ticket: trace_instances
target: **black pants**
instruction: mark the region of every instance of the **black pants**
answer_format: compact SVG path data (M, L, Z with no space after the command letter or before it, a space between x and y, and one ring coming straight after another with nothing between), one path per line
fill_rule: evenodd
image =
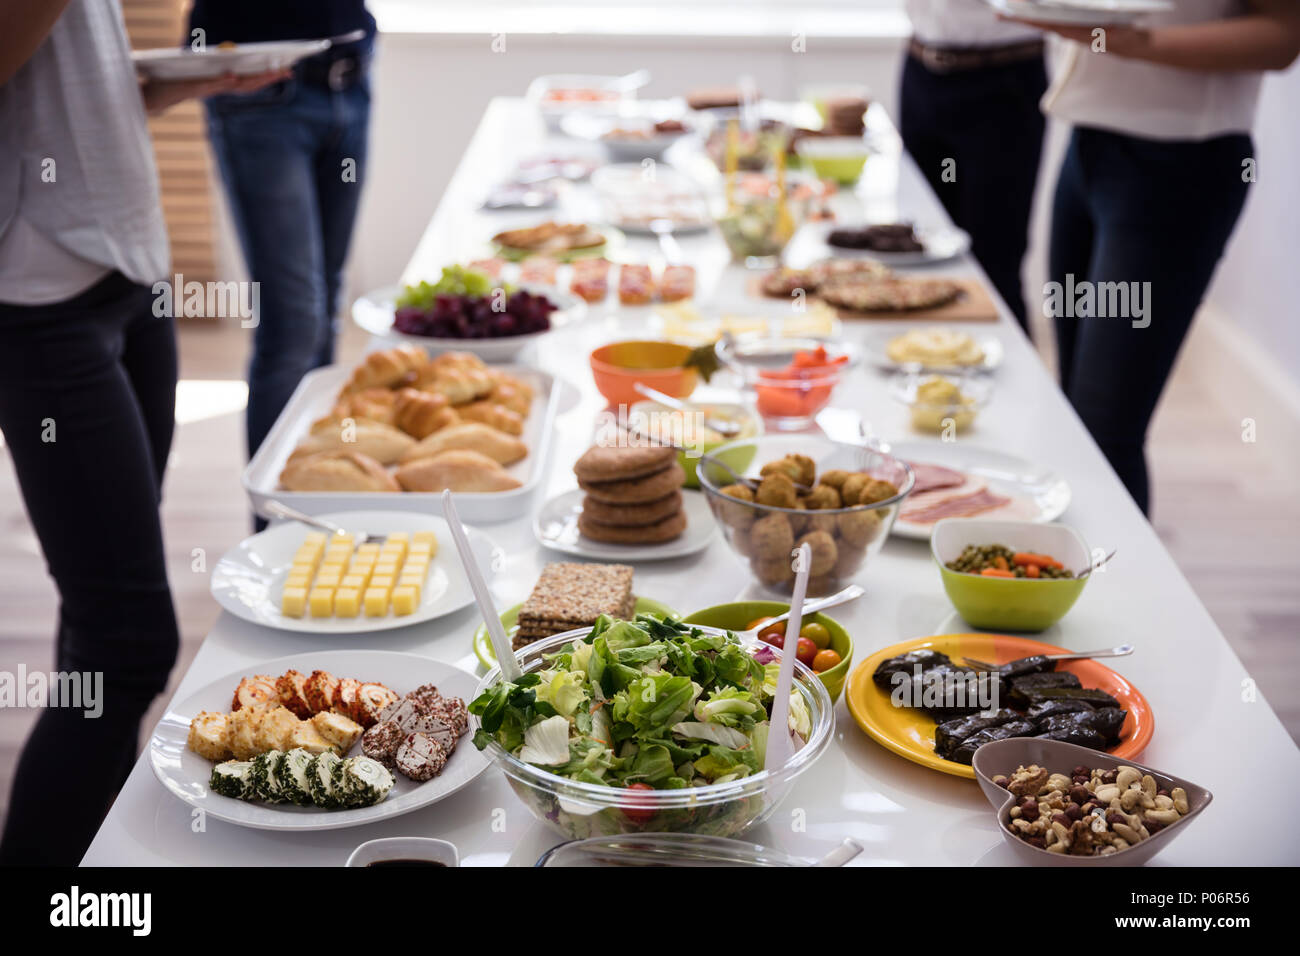
M159 512L161 482L173 434L177 360L172 318L154 316L151 291L115 273L73 299L44 307L0 305L0 426L14 462L26 507L60 596L55 669L60 672L102 672L102 716L90 719L81 708L46 707L19 757L0 853L0 863L77 865L135 760L141 720L154 697L163 690L178 650L178 632L167 578Z
M1037 104L1047 84L1042 59L945 74L933 73L910 55L904 61L901 89L900 131L905 148L915 160L954 223L972 235L972 252L1022 327L1028 331L1021 272L1043 140L1044 120Z
M1087 282L1094 291L1104 283L1122 283L1136 291L1149 282L1144 318L1057 316L1056 321L1062 389L1143 513L1149 513L1150 493L1144 446L1147 428L1178 352L1244 204L1248 186L1243 176L1243 161L1253 156L1253 141L1243 133L1197 142L1154 141L1090 128L1076 128L1073 133L1060 173L1054 199L1050 249L1050 278L1060 284Z

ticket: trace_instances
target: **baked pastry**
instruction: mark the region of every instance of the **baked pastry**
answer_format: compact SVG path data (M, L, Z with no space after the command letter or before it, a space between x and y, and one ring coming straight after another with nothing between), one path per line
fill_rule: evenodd
M499 463L478 452L462 449L454 449L403 464L396 472L396 480L405 491L434 492L448 489L458 492L497 492L521 487L521 482L505 471Z
M481 422L463 422L440 430L428 436L410 448L402 457L403 463L431 457L453 450L468 450L477 452L502 465L507 465L526 457L528 450L526 445L518 439Z
M517 436L523 433L524 420L522 415L502 405L496 404L487 398L456 407L456 412L464 421L479 422L510 435Z
M318 423L315 429L301 441L290 456L290 460L329 451L347 451L365 455L383 464L395 463L414 443L413 438L395 427L366 419L350 421L338 421L332 428L327 420Z
M390 388L376 387L341 395L333 410L332 416L338 419L353 418L365 418L391 425L394 421L395 394Z
M472 368L450 367L438 368L432 365L419 372L413 382L414 387L423 391L442 395L454 406L462 405L482 397L492 390L493 382L486 372Z
M280 476L280 486L289 491L331 491L396 492L401 490L397 482L380 463L365 455L353 452L337 451L290 459Z
M424 350L415 346L405 344L394 348L370 353L354 370L351 377L340 392L340 396L376 387L394 388L414 373L428 365L430 360Z
M395 393L393 424L416 439L422 439L460 420L445 396L407 387Z

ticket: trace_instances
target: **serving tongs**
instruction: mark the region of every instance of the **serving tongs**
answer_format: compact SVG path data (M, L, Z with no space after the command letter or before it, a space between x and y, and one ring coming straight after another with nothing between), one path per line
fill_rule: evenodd
M1135 646L1129 642L1115 647L1099 650L1040 655L1034 655L1018 661L1008 662L1022 664L1026 668L1034 666L1039 662L1048 661L1052 662L1072 660L1108 658L1127 656L1134 652ZM963 655L963 662L982 671L994 671L1002 673L1002 668L1009 665L998 665L989 663ZM1003 674L1005 676L1015 676L1015 672ZM1024 673L1023 667L1019 672Z

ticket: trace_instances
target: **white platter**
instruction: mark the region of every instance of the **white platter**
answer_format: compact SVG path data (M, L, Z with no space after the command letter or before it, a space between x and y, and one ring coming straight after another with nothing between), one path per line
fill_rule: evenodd
M544 295L558 306L550 315L551 328L544 331L496 338L468 339L438 338L401 333L392 328L395 317L395 300L401 292L400 286L384 287L361 296L353 303L352 314L355 325L377 337L387 347L403 344L412 344L434 354L449 351L460 351L473 353L486 362L500 362L512 359L525 348L564 324L581 319L586 311L586 304L576 295L553 287L524 284L519 287L534 294Z
M1006 16L1032 21L1063 25L1089 26L1129 24L1148 14L1163 12L1173 9L1174 5L1166 0L985 0L993 9Z
M547 548L600 561L648 561L663 560L690 555L708 546L715 533L715 523L710 509L701 492L685 490L681 493L688 526L678 538L657 544L616 544L593 541L579 534L577 523L585 493L580 489L574 489L549 499L539 510L534 521L534 533L540 543Z
M914 327L869 330L863 344L862 358L867 363L886 371L917 370L939 371L959 369L967 369L991 372L1000 366L1004 357L1004 349L1000 339L993 335L971 335L984 354L982 363L965 366L934 366L921 363L899 363L889 357L888 346L895 339L909 331L923 331L919 324L914 323ZM948 331L955 331L972 334L969 330L946 327Z
M915 230L918 239L924 246L923 250L915 252L884 252L850 249L829 245L829 235L834 229L857 228L865 224L831 222L806 225L806 229L813 230L817 241L813 246L818 248L814 260L828 257L843 258L865 258L874 260L890 267L903 267L935 264L948 261L964 254L970 249L971 241L969 234L953 226L917 226ZM811 263L790 263L794 265L803 266Z
M311 528L294 521L280 522L246 539L221 557L210 578L211 594L226 611L253 623L282 630L319 635L338 635L388 630L428 621L454 612L474 602L473 594L451 539L450 528L442 517L404 512L370 511L332 513L324 516L346 530L380 534L433 530L439 544L423 589L421 604L413 614L399 616L390 611L385 617L327 618L289 618L279 612L283 584L296 551ZM469 543L485 579L492 580L502 553L482 531L468 527Z
M214 47L196 51L187 47L151 49L132 52L132 61L137 71L149 78L161 80L186 80L213 79L229 73L248 75L285 69L302 59L320 53L331 46L330 39L240 43L230 48Z
M291 492L279 488L279 476L290 454L314 421L330 413L338 392L351 374L351 366L333 365L306 374L266 438L243 472L240 480L255 510L259 511L266 500L272 498L312 516L338 511L399 511L433 515L441 514L441 492ZM535 398L521 437L530 453L521 461L507 467L507 471L522 483L518 489L489 493L458 492L455 501L462 520L472 523L505 521L526 514L536 489L545 481L562 385L550 373L523 365L501 365L496 367L533 385Z
M1065 512L1071 499L1071 490L1066 480L1054 471L1021 458L959 440L955 442L929 441L909 441L881 444L882 449L905 461L939 465L959 471L984 481L993 492L1018 499L1016 514L1004 509L990 510L970 517L981 519L1014 518L1042 523L1053 521ZM929 541L933 523L919 524L904 521L900 514L891 531L891 535Z
M478 684L476 677L449 664L412 654L365 650L342 650L305 653L258 663L214 681L171 705L154 729L148 747L148 761L156 777L171 794L213 818L241 826L271 830L313 831L354 827L392 818L435 803L465 786L486 769L489 762L463 735L441 774L422 784L395 773L395 785L385 800L371 807L329 811L292 805L249 802L212 793L207 786L214 763L199 756L185 747L191 718L201 711L228 711L234 690L242 677L258 673L279 675L292 668L307 673L317 669L327 670L339 677L354 677L382 683L401 695L427 683L435 684L444 696L462 697L468 705ZM360 753L359 744L351 753Z

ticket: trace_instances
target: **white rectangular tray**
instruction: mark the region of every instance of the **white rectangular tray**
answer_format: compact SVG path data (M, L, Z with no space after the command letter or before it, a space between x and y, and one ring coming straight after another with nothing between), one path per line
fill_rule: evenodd
M279 476L290 454L314 421L330 413L338 392L353 371L349 367L334 365L309 372L299 384L261 446L243 471L241 482L256 511L270 498L312 515L338 511L377 509L442 514L441 493L421 492L293 492L279 488ZM503 521L527 514L535 491L543 484L552 443L559 393L552 374L524 365L492 366L524 380L534 387L534 404L521 437L530 450L527 457L506 469L523 484L515 490L491 493L460 492L456 496L457 511L464 520L477 523Z

